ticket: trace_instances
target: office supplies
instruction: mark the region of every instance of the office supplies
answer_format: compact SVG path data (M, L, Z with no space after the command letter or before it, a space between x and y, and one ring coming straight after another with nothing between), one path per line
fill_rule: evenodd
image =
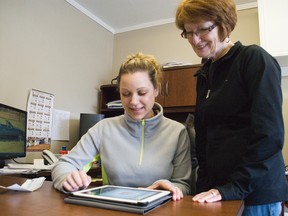
M59 153L61 156L69 153L68 152L68 151L66 146L62 146L60 151L59 152Z
M145 189L147 188L136 188L117 186L106 185L106 186L97 187L71 193L73 195L68 197L63 200L67 203L90 206L93 207L103 208L121 211L131 212L141 214L145 214L163 205L171 200L171 193L168 191Z
M43 150L42 155L42 156L46 163L49 163L47 164L52 165L58 161L58 159L51 151L47 150Z

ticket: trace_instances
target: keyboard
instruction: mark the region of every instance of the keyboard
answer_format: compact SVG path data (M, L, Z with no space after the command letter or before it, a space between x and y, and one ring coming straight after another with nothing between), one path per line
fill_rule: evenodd
M50 170L52 169L54 165L42 165L26 164L16 164L12 163L14 164L8 164L8 167L11 169L31 169L35 170L33 169L38 170Z

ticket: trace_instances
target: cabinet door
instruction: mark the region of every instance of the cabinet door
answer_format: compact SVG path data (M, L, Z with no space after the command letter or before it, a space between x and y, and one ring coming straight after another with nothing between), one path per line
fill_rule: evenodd
M258 10L259 20L260 36L260 40L261 46L267 50L270 54L276 57L279 56L288 56L288 45L287 41L288 35L288 20L286 16L288 9L288 0L258 0Z
M186 106L191 106L195 105L196 101L196 79L194 75L197 70L197 68L185 68L185 69L170 71L166 74L167 76L166 82L165 85L165 107Z
M163 79L159 87L159 91L158 95L156 99L156 102L160 103L164 108L165 98L165 85L166 81L164 80L166 80L165 76L165 72L163 72L163 76L162 79Z
M194 106L196 102L196 77L193 76L200 67L190 67L188 68L176 69L165 71L163 73L163 81L161 85L161 90L158 97L157 96L157 101L164 107L177 107Z

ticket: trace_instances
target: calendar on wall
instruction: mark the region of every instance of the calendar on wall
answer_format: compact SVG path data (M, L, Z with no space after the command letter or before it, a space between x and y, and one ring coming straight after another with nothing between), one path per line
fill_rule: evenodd
M53 94L33 89L32 89L29 96L27 110L27 151L41 151L46 149L50 149L51 143L52 126L53 112L54 96Z

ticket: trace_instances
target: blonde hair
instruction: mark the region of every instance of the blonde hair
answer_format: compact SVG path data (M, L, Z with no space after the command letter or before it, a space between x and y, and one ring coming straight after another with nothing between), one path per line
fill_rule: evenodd
M146 55L140 52L136 54L128 55L125 61L121 65L117 79L118 86L119 86L122 75L125 74L137 72L141 71L145 72L147 71L149 75L150 80L152 83L155 89L157 89L160 84L162 76L161 68L154 56L150 55Z
M234 0L182 0L177 9L176 13L176 17L175 21L178 28L185 31L184 24L189 23L196 23L206 21L213 21L219 28L219 37L223 40L228 36L229 36L234 29L236 25L237 21L237 17L236 6Z

